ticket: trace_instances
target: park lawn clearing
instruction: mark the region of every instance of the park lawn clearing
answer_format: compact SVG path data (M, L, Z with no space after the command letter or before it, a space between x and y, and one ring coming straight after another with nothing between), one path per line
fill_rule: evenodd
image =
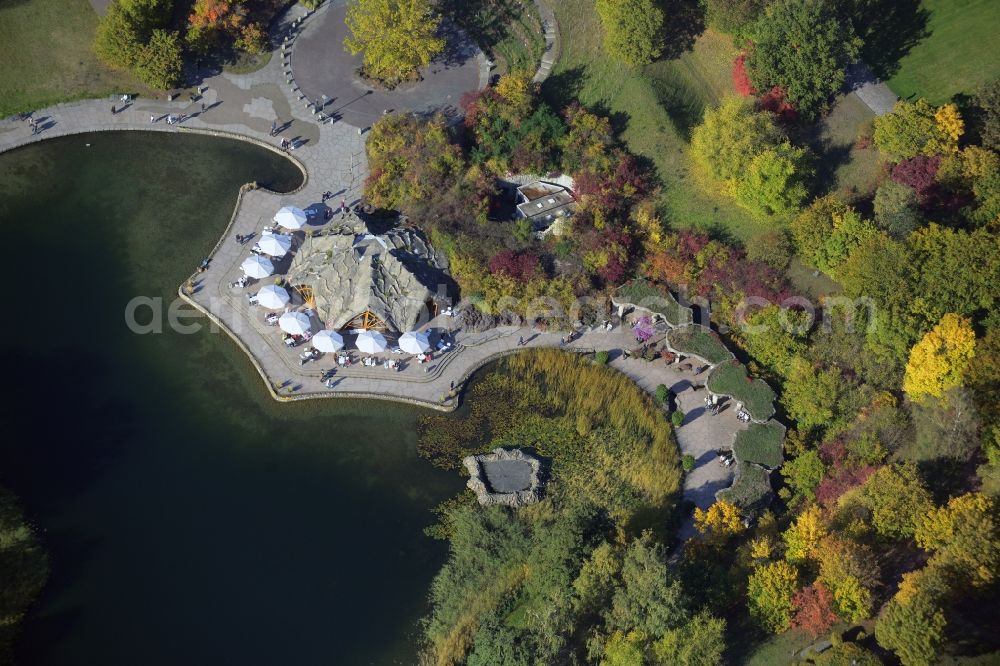
M710 329L700 325L691 325L671 330L666 334L670 347L676 351L697 356L711 364L717 364L733 357L733 355Z
M740 462L756 463L773 470L783 464L783 444L785 429L782 425L774 421L770 421L764 424L753 423L745 430L739 431L736 435L733 447L733 453Z
M923 0L922 7L931 13L927 28L930 34L919 43L900 61L899 70L887 83L892 90L904 100L923 96L931 103L936 105L948 102L958 93L970 94L979 86L996 77L1000 67L1000 49L997 44L997 36L1000 32L1000 12L996 0Z
M857 141L863 136L870 137L875 114L855 93L839 96L830 112L820 123L819 145L816 149L818 156L818 180L827 186L828 191L835 191L846 201L853 201L873 195L880 171L878 151L872 143L862 148Z
M58 102L126 93L147 92L131 75L112 70L99 62L91 47L99 17L86 0L26 0L0 3L0 83L0 117L43 108Z
M693 117L700 123L700 108L718 101L717 96L725 90L724 77L730 76L732 45L723 50L725 58L717 52L718 45L728 40L719 34L696 42L693 50L673 60L656 63L644 69L631 68L605 55L602 44L603 30L591 0L548 0L557 17L562 38L560 56L552 74L543 86L543 94L554 108L562 109L574 98L586 107L610 116L615 130L631 152L653 164L663 186L657 204L666 224L673 228L693 228L745 240L767 228L739 209L732 200L705 191L697 185L691 173L687 134Z
M775 411L773 402L776 396L773 390L763 381L759 379L751 379L743 365L734 359L713 368L707 383L708 389L714 393L728 396L741 403L754 421L764 421L772 417Z

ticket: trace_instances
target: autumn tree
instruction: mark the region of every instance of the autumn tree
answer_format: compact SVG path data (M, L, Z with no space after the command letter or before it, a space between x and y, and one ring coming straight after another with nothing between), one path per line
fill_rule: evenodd
M857 58L861 44L850 23L838 17L835 4L822 0L778 0L766 8L764 14L748 29L753 46L747 61L748 72L756 88L765 91L780 85L785 92L786 98L807 118L813 118L827 110L829 99L842 88L845 79L847 66Z
M769 0L705 0L707 23L719 31L734 35L739 34L750 24L759 17Z
M977 89L971 100L977 109L976 129L983 146L1000 152L1000 78L996 78Z
M833 610L833 597L831 593L822 582L817 581L810 586L800 589L793 598L793 603L795 611L791 624L808 632L815 637L828 632L838 619Z
M739 203L753 214L760 218L779 217L786 217L798 210L807 193L807 181L812 172L806 160L807 154L806 149L793 146L787 142L783 142L756 155L751 161L748 169L736 186L736 198Z
M234 37L238 35L246 17L246 11L242 3L228 0L196 0L188 19L188 28L185 38L189 46L196 52L205 54L219 45L224 37Z
M948 571L955 580L970 584L974 587L987 587L995 582L1000 571L1000 517L995 499L980 493L969 493L950 500L947 505L930 511L919 521L915 534L916 541L919 546L934 553L928 565L941 567Z
M664 48L664 11L654 0L597 0L596 8L601 20L604 32L604 48L610 54L628 65L639 66L649 64L658 58Z
M898 463L885 466L877 470L868 480L862 488L862 500L871 512L873 526L880 535L890 538L907 538L913 536L916 526L923 517L933 506L930 495L918 475L916 466L911 463Z
M786 484L799 496L811 500L815 500L815 489L823 480L826 470L817 450L813 449L804 452L784 464L780 470Z
M963 376L975 353L976 338L970 320L950 312L912 348L903 382L903 390L913 399L918 400L928 395L940 398L947 390L961 385Z
M703 612L697 615L678 628L667 631L663 636L652 644L653 663L657 666L705 666L722 663L726 646L724 639L726 621Z
M362 52L363 60L362 69L366 76L379 81L390 88L417 75L419 68L427 65L444 50L445 40L438 35L440 19L429 0L359 0L358 4L352 4L347 11L346 22L351 34L344 41L345 47L354 55Z
M759 566L749 578L748 589L748 604L751 617L765 629L774 633L780 633L789 627L794 609L793 599L798 587L798 571L784 559Z
M946 620L940 607L931 594L920 593L909 599L900 599L899 593L888 603L876 622L875 633L879 645L895 653L904 666L929 666L934 663L944 639L944 631Z
M695 527L699 533L706 535L718 540L722 540L741 533L746 530L741 513L738 507L728 502L719 500L714 503L706 511L696 507L694 513Z
M880 116L875 119L873 138L876 145L883 154L894 161L907 159L922 155L929 156L957 151L958 140L964 132L964 123L955 106L951 104L936 108L928 103L925 99L921 98L913 102L902 101L897 102L891 113Z
M844 381L840 370L835 367L820 367L801 357L791 359L781 400L791 418L795 419L801 431L806 432L826 426L837 414L838 397L844 388Z
M823 520L821 510L818 505L812 505L800 514L789 528L782 534L786 545L786 558L792 562L799 562L805 559L814 557L820 542L827 534L828 530Z

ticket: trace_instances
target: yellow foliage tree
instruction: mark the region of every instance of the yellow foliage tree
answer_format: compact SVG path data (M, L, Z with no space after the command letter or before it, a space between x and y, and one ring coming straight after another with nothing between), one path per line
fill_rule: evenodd
M975 336L970 320L953 313L944 314L940 322L919 341L911 350L904 377L903 389L913 400L928 395L941 397L944 391L962 385L962 376L975 353Z
M951 141L951 150L957 149L957 142L964 133L965 126L960 114L955 104L947 104L938 108L935 113L935 120L937 127L944 136L948 137Z
M820 508L816 505L812 505L798 517L791 527L783 535L786 545L786 556L789 561L796 562L814 556L818 543L829 533L823 521Z
M717 501L706 511L696 507L694 514L696 528L700 533L723 538L744 532L745 528L739 508L729 502Z
M344 46L353 54L363 53L363 70L366 75L391 87L416 75L420 67L427 65L444 50L445 40L437 36L441 18L435 13L429 0L360 0L348 8L346 20L351 35L344 40Z
M989 496L979 493L969 493L950 500L947 505L928 512L918 524L915 536L918 545L926 550L936 551L928 565L942 567L950 572L958 579L970 582L973 586L982 587L990 585L995 581L1000 570L1000 518L996 501Z
M495 90L511 107L512 115L517 118L523 118L529 114L533 101L533 92L530 79L525 74L514 73L503 76L497 83Z

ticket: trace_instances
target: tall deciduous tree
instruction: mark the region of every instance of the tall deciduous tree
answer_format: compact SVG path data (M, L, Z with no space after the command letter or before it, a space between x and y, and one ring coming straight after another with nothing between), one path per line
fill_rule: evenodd
M610 55L630 65L639 66L651 63L659 57L664 47L664 12L655 0L597 0L596 7L604 29L604 47Z
M183 67L178 34L164 31L170 19L172 0L117 0L110 5L106 14L99 22L94 43L95 52L102 61L115 68L131 70L145 83L152 87L164 89L176 85Z
M749 579L748 588L748 603L751 616L766 630L776 633L780 633L789 627L794 609L793 599L798 586L798 572L794 567L784 560L766 564L756 569Z
M949 313L911 349L902 388L912 399L919 399L927 395L941 397L944 392L961 385L964 373L975 353L975 336L970 320L953 313Z
M767 8L764 14L748 29L754 46L747 61L748 72L757 90L769 90L776 86L782 86L788 100L808 119L825 111L829 100L844 84L846 67L857 58L861 44L850 24L838 18L835 5L824 0L779 0Z
M916 466L911 463L888 465L877 470L868 480L862 490L862 500L872 514L872 524L880 535L891 538L905 538L913 536L916 526L933 507L930 495L918 475Z
M416 75L420 67L427 65L444 50L445 42L438 34L440 19L429 0L361 0L348 9L346 21L352 35L345 39L345 46L352 54L363 53L363 73L392 87Z
M876 623L875 630L876 638L881 646L894 652L905 666L929 666L934 663L944 638L943 631L947 621L939 606L929 594L921 593L908 600L901 600L898 595L889 602Z

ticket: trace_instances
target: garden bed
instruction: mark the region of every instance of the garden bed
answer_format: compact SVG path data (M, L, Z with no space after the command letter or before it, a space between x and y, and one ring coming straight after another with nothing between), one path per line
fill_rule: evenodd
M728 502L735 505L746 512L757 513L763 510L770 502L772 495L769 472L758 465L750 463L739 463L733 485L718 492L716 496L718 500Z
M779 467L783 461L783 441L786 429L780 424L774 421L763 424L752 423L748 429L738 432L733 445L733 453L741 463L755 463L771 469Z
M714 365L722 362L733 357L732 353L728 350L715 333L703 326L697 325L691 325L668 331L667 340L671 348L682 353L695 355Z
M617 288L612 301L615 305L630 305L663 316L670 325L677 326L688 324L692 321L692 313L690 309L680 305L668 290L655 285L644 279L635 279Z
M772 417L775 411L773 402L776 396L774 392L766 383L759 379L751 379L743 365L734 359L714 368L709 376L707 387L711 392L722 395L727 395L741 403L754 421L762 422Z

